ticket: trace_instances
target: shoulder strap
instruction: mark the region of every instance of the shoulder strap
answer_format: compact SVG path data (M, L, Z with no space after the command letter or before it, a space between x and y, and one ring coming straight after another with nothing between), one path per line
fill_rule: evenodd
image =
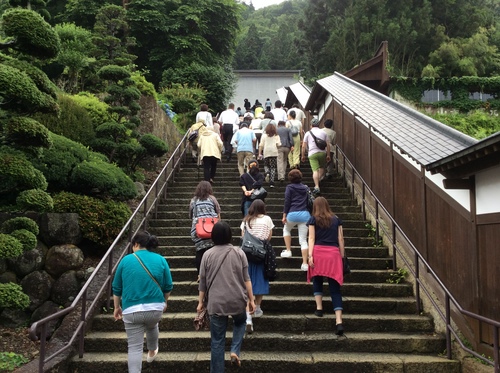
M151 278L156 284L160 289L161 290L162 290L160 284L158 282L147 268L143 263L140 258L135 254L137 253L133 253L133 254L139 262L141 265Z

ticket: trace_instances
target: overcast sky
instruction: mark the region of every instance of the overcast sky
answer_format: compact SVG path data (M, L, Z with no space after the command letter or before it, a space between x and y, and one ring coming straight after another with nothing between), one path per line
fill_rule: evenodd
M285 0L243 0L246 2L244 3L250 4L251 1L255 9L259 9L267 6L272 5L278 4L284 1Z

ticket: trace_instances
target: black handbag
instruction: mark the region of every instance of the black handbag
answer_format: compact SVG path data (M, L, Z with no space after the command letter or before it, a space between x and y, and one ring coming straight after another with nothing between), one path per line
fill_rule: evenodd
M324 140L315 136L312 132L313 131L309 131L315 142L317 147L321 150L325 150L327 147L327 142Z
M245 253L248 260L254 263L262 263L264 260L267 252L264 241L260 239L249 233L248 229L245 229L245 232L242 238L241 243L241 248Z

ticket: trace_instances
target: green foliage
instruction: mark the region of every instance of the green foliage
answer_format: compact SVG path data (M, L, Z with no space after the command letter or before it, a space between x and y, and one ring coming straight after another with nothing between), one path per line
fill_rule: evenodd
M90 117L92 119L93 127L96 128L101 124L105 122L110 121L112 117L109 112L109 106L105 103L101 101L94 95L90 93L86 92L80 92L80 93L71 97L76 103L87 110L87 113Z
M370 223L366 223L365 226L369 231L368 237L371 237L373 240L373 247L382 247L383 245L383 241L381 237L379 235L377 239L377 235L376 228L371 225Z
M0 352L0 371L4 372L8 372L12 371L30 361L25 357L23 355L12 352Z
M35 188L45 190L47 187L47 181L41 172L34 168L30 162L19 153L8 153L4 150L0 150L0 195L5 194L14 194L20 190L31 189Z
M39 228L37 224L34 220L27 217L16 217L5 221L2 225L0 230L4 233L9 234L16 230L26 230L30 232L36 236L39 234Z
M190 86L186 84L172 84L161 89L159 96L162 101L169 102L169 106L176 111L178 117L177 122L182 130L186 131L192 123L192 118L194 118L199 108L199 102L205 102L206 90L197 85Z
M40 15L33 11L19 8L6 10L2 16L2 27L5 35L14 39L14 48L23 53L42 59L48 59L56 57L60 49L60 41L58 35L46 21Z
M12 236L4 233L0 233L0 259L15 258L19 256L23 253L23 244L18 240Z
M105 202L91 197L78 195L66 192L62 192L54 196L54 200L55 212L71 212L79 214L79 225L81 229L83 237L98 245L101 248L106 248L111 244L123 227L131 215L130 209L123 203L112 201Z
M24 190L17 195L16 203L19 209L23 211L48 212L53 211L53 200L51 196L46 192L40 189L32 189L28 190Z
M23 229L19 229L10 233L12 237L16 238L23 246L23 251L28 251L32 250L36 247L37 243L37 239L35 235L31 232L29 230Z
M396 271L390 274L388 279L385 281L388 283L394 284L398 284L403 283L408 274L408 270L404 268L401 268Z
M158 95L155 88L153 84L146 80L145 76L140 73L136 71L132 73L131 77L134 81L135 85L142 95L146 96L150 96L156 99L154 100L158 100Z
M22 291L22 287L19 285L11 282L9 283L4 283L0 284L0 309L13 308L22 310L26 309L29 305L29 297Z
M104 196L108 196L115 199L122 200L131 199L136 197L137 193L136 187L132 181L119 167L99 160L93 161L85 161L76 166L71 175L72 190L78 193L99 195Z
M14 111L18 113L32 113L37 111L44 112L57 112L58 107L54 99L50 96L40 91L30 77L24 72L16 68L0 63L0 90L2 97L2 109Z
M168 150L168 145L162 140L156 136L151 134L146 134L141 137L139 141L141 145L145 148L148 155L156 157L160 157L164 155Z
M500 131L500 118L495 115L491 115L481 110L477 110L469 114L426 114L437 120L459 131L477 139L481 139L489 136L499 131Z
M65 17L67 21L71 21L78 25L83 27L87 29L92 29L93 25L94 26L99 9L103 6L103 0L67 0ZM122 0L106 0L106 3L111 4L118 5L122 5Z
M130 73L127 69L121 66L115 65L107 65L103 67L98 71L98 75L101 79L114 81L117 82L126 78L129 78L131 74Z
M78 100L74 97L85 97L83 96L71 96L62 94L59 97L58 103L60 108L60 115L48 114L39 114L35 115L35 118L52 132L56 134L64 136L74 141L81 143L85 145L89 145L95 136L94 125L88 110L80 105Z
M12 142L17 146L27 146L42 147L49 148L52 144L49 132L46 127L34 119L27 117L16 117L18 116L10 118L5 127L4 135L7 141Z

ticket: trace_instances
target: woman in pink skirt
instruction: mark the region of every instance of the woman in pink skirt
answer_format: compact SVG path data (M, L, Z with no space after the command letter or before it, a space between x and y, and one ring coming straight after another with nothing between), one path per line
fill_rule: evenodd
M314 201L312 215L308 223L308 230L309 234L308 241L308 262L309 266L307 278L309 283L312 278L313 286L313 290L316 303L316 308L315 315L319 317L323 317L323 306L322 302L323 294L323 278L327 276L332 301L336 319L336 334L340 336L343 335L344 329L342 323L342 298L340 288L343 283L343 264L342 259L345 255L342 222L331 210L327 200L323 197L317 197Z

